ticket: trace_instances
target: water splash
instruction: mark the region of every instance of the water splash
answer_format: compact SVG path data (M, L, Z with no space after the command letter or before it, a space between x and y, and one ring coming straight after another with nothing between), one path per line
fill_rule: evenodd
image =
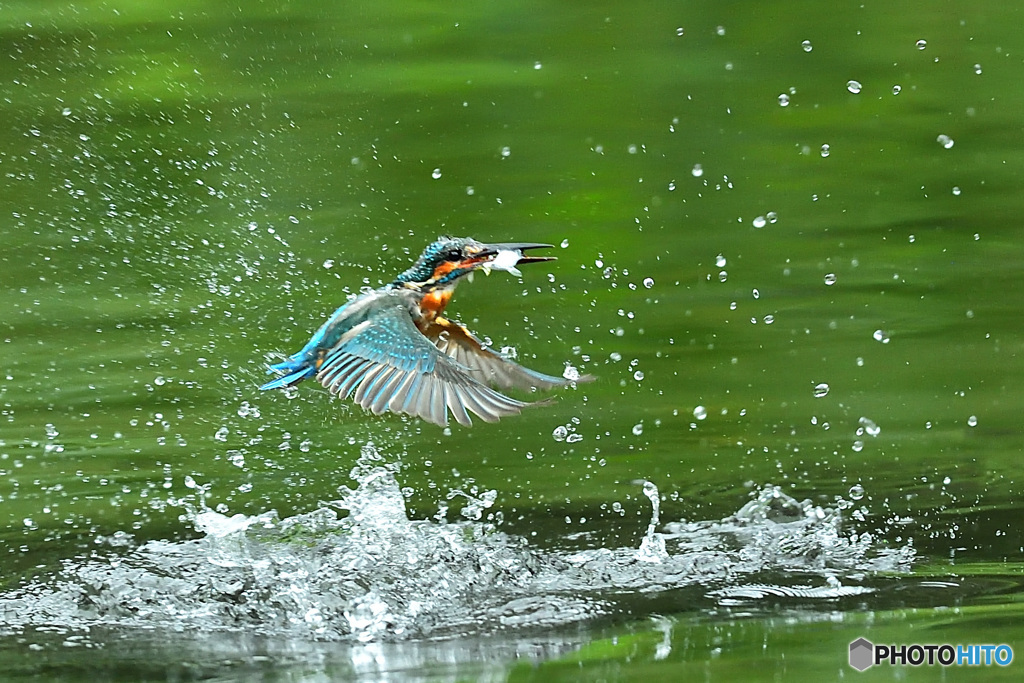
M400 467L366 445L351 472L353 485L339 488L339 497L309 512L281 519L273 509L256 515L224 514L206 507L207 486L191 481L191 498L179 502L201 538L179 542L151 541L133 548L120 543L86 557L65 560L62 571L0 595L0 616L9 628L31 629L59 628L86 634L95 628L192 633L244 632L255 637L304 641L376 642L459 636L479 637L525 628L553 628L623 613L642 618L629 596L696 589L715 605L758 596L831 597L873 590L860 584L866 572L907 570L913 549L877 550L870 534L843 534L839 511L799 502L770 485L759 490L754 499L726 520L661 524L660 493L652 481L637 482L651 505L651 516L639 547L607 547L570 551L529 547L525 539L501 533L483 512L495 504L497 490L455 490L447 498L464 497L463 520L447 521L444 509L431 520L410 520L397 476ZM773 586L755 578L794 572L797 587Z

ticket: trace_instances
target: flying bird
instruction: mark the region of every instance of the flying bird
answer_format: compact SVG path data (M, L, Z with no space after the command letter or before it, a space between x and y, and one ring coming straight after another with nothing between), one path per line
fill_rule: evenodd
M514 389L528 391L556 388L593 378L572 373L571 378L557 377L531 370L488 348L464 326L441 316L459 282L471 278L475 271L505 270L520 275L515 265L551 261L555 257L524 255L523 251L552 247L546 244L522 243L485 244L469 238L442 237L428 246L412 266L383 287L360 294L336 310L300 351L269 368L268 373L281 375L259 387L263 390L291 387L312 377L332 394L345 398L351 395L357 404L377 415L387 411L406 414L446 427L451 416L462 425L471 426L470 412L489 423L517 413L532 403L511 398L500 391Z

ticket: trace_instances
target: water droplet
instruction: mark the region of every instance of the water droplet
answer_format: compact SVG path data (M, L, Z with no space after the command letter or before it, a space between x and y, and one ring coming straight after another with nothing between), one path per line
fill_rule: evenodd
M917 49L922 50L923 50L927 47L927 43L925 39L921 39L916 41L916 45Z
M705 407L701 405L699 405L694 408L693 413L694 417L698 420L702 420L706 419L707 415L707 411Z
M971 415L967 420L967 422L968 426L973 427L977 426L978 421L976 415Z
M982 74L982 68L980 64L977 63L973 65L974 73L978 75Z
M830 154L830 144L822 144L820 151L821 158L827 158Z
M863 486L859 484L854 484L849 490L849 495L852 500L861 500L865 494L865 490Z
M725 267L727 262L726 258L723 254L718 254L716 258L716 266L721 268Z
M691 171L692 176L698 178L703 175L703 169L701 164L695 164Z
M683 36L685 31L683 27L678 27L675 32L677 36L681 37Z
M853 442L852 449L855 452L861 452L864 447L864 441L858 439Z
M822 398L826 396L829 392L830 388L827 383L818 383L814 388L813 394L815 398Z
M226 442L230 431L227 426L223 426L218 429L214 435L215 440L222 442Z
M166 383L166 379L162 376L158 376L154 379L154 383L158 386L162 386Z
M70 116L72 112L72 110L68 107L66 107L62 109L62 115L65 116Z
M764 316L763 320L764 324L769 325L773 324L774 322L774 316L770 314L767 314L769 315Z
M757 216L752 222L753 227L760 229L767 225L767 219L763 216Z
M503 146L500 151L501 157L505 158L509 157L511 153L510 147L508 146Z
M803 40L801 44L802 48L804 52L812 52L813 48L811 41L807 40Z
M834 285L837 279L836 274L832 273L825 274L824 281L825 285L830 286Z
M564 249L569 247L569 242L568 238L564 238L560 244L560 247Z
M580 379L581 375L578 369L571 365L567 364L563 371L562 376L566 379L570 381L577 381Z
M892 89L893 95L899 95L902 89L900 85L896 84L897 85L894 85Z
M752 290L752 295L754 299L759 299L760 295L759 290L755 288L755 289Z
M632 431L633 435L638 436L642 435L643 431L643 423L638 423L632 427Z
M790 102L790 98L788 94L784 93L778 96L779 105L786 108Z
M433 179L439 179L442 177L442 173L440 168L436 168L432 171L432 175L431 173Z
M859 94L862 89L862 84L855 80L849 80L847 83L847 89L850 93L855 94Z
M885 344L889 343L890 339L888 334L884 331L880 329L876 329L872 335L875 340Z
M583 436L577 433L573 433L568 435L565 439L567 443L577 443L583 440Z
M716 27L716 34L719 36L724 36L726 31L725 30L724 26L720 25Z
M467 186L466 189L466 195L471 196L475 195L475 188L472 186Z
M643 380L645 376L643 372L639 370L636 370L633 374L633 378L637 381L641 381Z
M858 422L869 436L876 437L880 434L881 428L873 421L866 417L860 417Z
M559 425L553 430L552 435L555 441L564 441L568 435L568 430L564 425Z
M952 189L952 194L955 196L960 196L961 194L961 188L958 186L954 186Z
M540 61L536 61L533 68L536 70L540 70L542 68L542 64Z
M937 136L937 141L943 148L948 149L952 148L955 144L954 140L945 134L941 134Z
M719 272L718 277L721 283L722 282L726 282L728 276L727 271L723 270Z

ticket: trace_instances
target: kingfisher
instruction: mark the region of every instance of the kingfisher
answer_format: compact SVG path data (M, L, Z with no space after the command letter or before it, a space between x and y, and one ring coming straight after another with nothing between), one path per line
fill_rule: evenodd
M385 286L359 294L333 312L302 349L284 361L270 366L267 374L281 374L259 388L265 390L291 387L312 377L332 394L344 398L352 395L355 402L375 415L388 411L410 415L441 426L448 426L449 412L460 425L471 426L470 412L489 423L517 413L532 403L511 398L498 390L544 390L593 379L568 368L561 378L531 370L488 348L463 325L441 316L457 285L478 271L504 270L519 275L516 265L552 261L555 257L524 255L524 251L552 247L546 243L482 243L470 238L441 237L427 247L413 265Z

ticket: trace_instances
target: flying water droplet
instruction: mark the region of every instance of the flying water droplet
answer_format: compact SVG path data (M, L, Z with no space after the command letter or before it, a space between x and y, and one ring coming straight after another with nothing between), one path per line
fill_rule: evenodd
M442 177L442 173L440 168L436 168L432 171L431 175L433 179L439 179Z
M858 501L862 499L865 495L865 491L864 487L860 484L854 484L849 490L849 495L852 500Z
M808 53L812 51L813 47L811 41L807 40L803 40L801 44L803 51Z
M880 329L876 329L872 335L875 340L880 342L884 344L888 344L890 340L889 334Z
M918 50L922 50L926 49L927 45L927 41L923 39L921 39L916 41L916 46Z
M900 85L896 84L897 85L894 85L892 90L893 94L894 95L899 95L902 89Z
M643 280L643 284L645 288L650 289L654 286L654 279L649 277Z
M705 407L701 405L699 405L694 408L693 413L694 417L698 420L705 420L707 416L707 411Z
M698 178L702 176L704 171L701 164L695 164L692 169L691 173L694 177Z
M836 275L833 273L829 273L825 275L824 280L825 285L830 286L834 285L836 282Z
M954 140L945 134L941 134L937 136L937 142L945 149L949 149L953 147L955 143Z
M858 422L869 436L876 437L880 434L881 428L871 419L863 416L859 418Z
M782 107L788 106L790 102L790 98L788 94L784 93L778 96L779 105Z
M827 158L830 154L830 144L822 144L820 151L821 158Z
M814 388L814 398L821 398L826 397L829 392L830 388L827 383L818 383Z
M642 435L643 431L643 422L637 424L632 427L632 431L633 435L638 436Z
M724 268L727 263L726 257L722 254L718 254L716 258L716 266L720 268Z
M763 216L757 216L752 222L753 227L759 229L765 227L767 224L767 219Z
M568 429L563 425L558 425L553 431L552 435L555 440L560 442L565 441L568 434Z
M862 89L862 84L855 80L849 80L847 83L847 89L850 93L855 94L859 94Z
M967 420L967 425L971 427L973 427L977 426L978 422L977 416L975 415L971 415Z

